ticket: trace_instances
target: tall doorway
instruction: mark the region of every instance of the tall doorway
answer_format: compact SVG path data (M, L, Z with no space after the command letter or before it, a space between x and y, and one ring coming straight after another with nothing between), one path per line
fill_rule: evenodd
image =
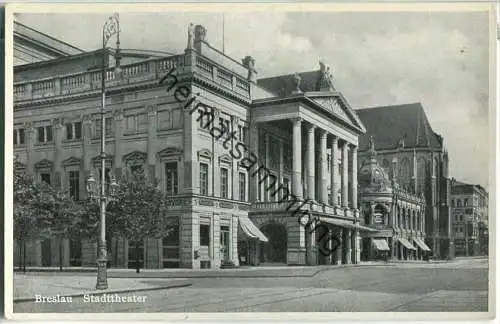
M270 264L276 263L277 264L286 264L287 260L287 232L285 226L278 224L268 224L261 228L262 233L267 237L269 241L260 243L260 262Z

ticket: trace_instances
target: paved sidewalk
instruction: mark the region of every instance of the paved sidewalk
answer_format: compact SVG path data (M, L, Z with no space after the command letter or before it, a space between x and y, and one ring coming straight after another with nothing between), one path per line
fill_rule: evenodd
M239 278L248 278L275 277L279 278L294 277L313 277L319 272L345 268L350 267L377 266L391 266L390 264L377 262L365 262L355 265L352 264L348 265L294 266L264 266L250 267L246 266L232 269L195 269L144 269L138 274L132 269L118 269L112 268L108 269L108 278L222 278L226 277ZM26 275L38 275L42 276L59 275L68 275L71 273L76 273L80 276L96 276L96 268L90 267L79 267L65 268L60 273L59 268L51 267L28 267ZM22 274L16 270L16 273Z
M108 268L108 278L213 278L266 278L273 277L277 278L296 277L313 277L317 274L324 271L331 271L348 267L370 267L377 266L394 267L409 264L421 264L431 266L434 264L453 263L454 261L437 260L433 261L400 261L396 260L387 262L379 261L374 261L362 262L359 264L337 265L301 266L257 266L253 267L247 266L231 269L199 269L195 270L191 269L144 269L138 274L132 269L124 269ZM51 275L67 275L71 273L78 273L79 276L96 276L96 267L78 267L64 268L62 273L58 267L28 267L26 275L33 274L46 276ZM20 273L16 269L16 273Z
M157 280L153 282L141 281L130 279L108 278L108 290L98 290L95 288L96 282L96 276L67 275L49 276L42 276L31 274L14 274L14 302L36 301L37 295L46 297L59 295L64 296L79 297L88 294L98 295L106 293L123 293L187 287L192 284L187 280L177 279L171 279Z

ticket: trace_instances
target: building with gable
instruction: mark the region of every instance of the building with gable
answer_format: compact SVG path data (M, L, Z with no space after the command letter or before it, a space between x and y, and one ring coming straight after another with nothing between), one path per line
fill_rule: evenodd
M108 241L108 256L112 267L134 267L137 253L142 268L178 267L191 268L218 268L231 265L274 263L298 265L359 263L361 255L361 233L377 231L360 223L358 204L358 140L366 128L341 93L334 88L331 73L323 62L317 71L258 79L254 60L250 56L239 62L209 45L204 26L196 25L184 53L157 57L149 52L129 52L130 62L120 61L127 53L109 49L83 53L20 66L15 69L14 102L14 150L20 161L15 172L25 172L49 183L68 186L73 199L86 199L85 182L91 172L99 173L99 137L103 126L106 131L106 173L118 175L131 168L144 168L150 176L159 178L168 200L168 217L175 230L162 239L150 238L137 244L119 236ZM67 240L36 239L29 243L26 250L29 265L46 266L58 264L61 250L64 265L92 266L96 264L97 248L96 239L75 237ZM101 75L99 69L99 59L104 54L111 59L106 60L107 113L104 126L99 121ZM203 125L205 107L210 107L210 114L215 124L238 135L229 142L220 141ZM181 86L195 94L198 113L192 114L174 93ZM294 212L299 208L307 217L308 223ZM116 74L112 66L120 64L121 74ZM242 162L254 158L254 168ZM243 154L236 158L233 153L239 148ZM21 257L15 252L15 264Z
M360 167L370 159L369 141L371 137L377 144L377 160L380 165L391 174L395 175L399 187L412 194L419 196L423 194L426 202L425 211L425 242L432 250L433 257L444 259L454 258L454 247L452 227L451 198L451 180L448 174L448 155L443 138L434 132L420 103L359 109L356 112L368 131L359 137ZM392 164L393 158L397 158L397 164Z

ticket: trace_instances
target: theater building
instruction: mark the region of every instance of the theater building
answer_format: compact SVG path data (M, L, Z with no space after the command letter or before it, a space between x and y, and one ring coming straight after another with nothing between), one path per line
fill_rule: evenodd
M376 231L360 223L358 207L358 138L365 133L365 127L341 93L334 87L332 74L324 63L315 71L258 79L255 61L249 56L239 62L209 45L204 27L199 25L189 35L185 53L160 56L150 52L121 51L123 61L114 59L117 50L96 51L18 66L15 70L14 101L14 150L20 161L15 169L56 185L67 185L74 199L86 199L85 183L91 171L98 173L101 129L106 128L106 172L118 176L124 171L140 167L160 180L168 201L168 218L175 230L163 239L149 238L138 247L124 238L112 238L108 244L108 257L112 267L133 268L137 252L143 268L179 267L192 269L276 263L294 265L359 263L361 254L361 233ZM75 238L62 242L63 266L95 266L97 251L96 238ZM35 239L27 245L28 266L57 266L59 261L59 241L54 239ZM104 53L107 58L106 84L107 94L105 126L100 124L101 73L97 64ZM210 106L214 126L236 133L232 140L227 133L219 138L204 126L203 110ZM190 106L179 100L181 87L190 93L185 99L195 99ZM291 211L298 209L307 212L309 222L305 222ZM332 240L325 240L325 234L339 238L334 249ZM329 247L333 253L318 253L320 247ZM20 254L14 252L14 262L19 265ZM244 153L236 158L234 152L239 148ZM120 74L112 67L119 64L121 68Z
M427 257L430 249L425 243L425 199L423 194L417 195L400 187L394 172L397 168L398 160L395 156L392 161L392 174L380 166L377 160L377 155L374 142L372 141L368 152L370 157L362 164L358 174L358 180L360 188L360 216L362 224L376 229L376 232L364 232L362 236L362 252L361 259L365 261L372 260L421 260Z
M425 244L431 248L433 257L440 259L450 259L455 257L452 224L451 201L451 180L448 174L448 155L443 137L434 132L422 106L419 102L401 105L357 109L356 112L368 131L360 137L359 153L361 166L370 160L371 153L369 149L370 137L376 144L377 160L381 167L388 171L389 175L395 174L399 188L419 197L423 194L425 201ZM397 158L397 165L391 162Z

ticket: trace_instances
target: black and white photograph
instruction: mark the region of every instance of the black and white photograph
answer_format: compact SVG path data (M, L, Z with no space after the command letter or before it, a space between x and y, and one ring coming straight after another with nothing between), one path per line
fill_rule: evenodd
M101 313L138 313L135 319L168 319L180 314L224 316L234 320L262 315L302 314L304 322L320 315L330 319L342 313L356 318L367 312L399 318L429 319L430 314L460 319L492 319L495 313L494 243L497 128L496 98L496 13L493 3L474 4L337 6L332 4L123 5L7 5L6 58L12 65L6 105L6 211L7 259L5 271L12 273L10 292L12 319L30 315L41 319Z

